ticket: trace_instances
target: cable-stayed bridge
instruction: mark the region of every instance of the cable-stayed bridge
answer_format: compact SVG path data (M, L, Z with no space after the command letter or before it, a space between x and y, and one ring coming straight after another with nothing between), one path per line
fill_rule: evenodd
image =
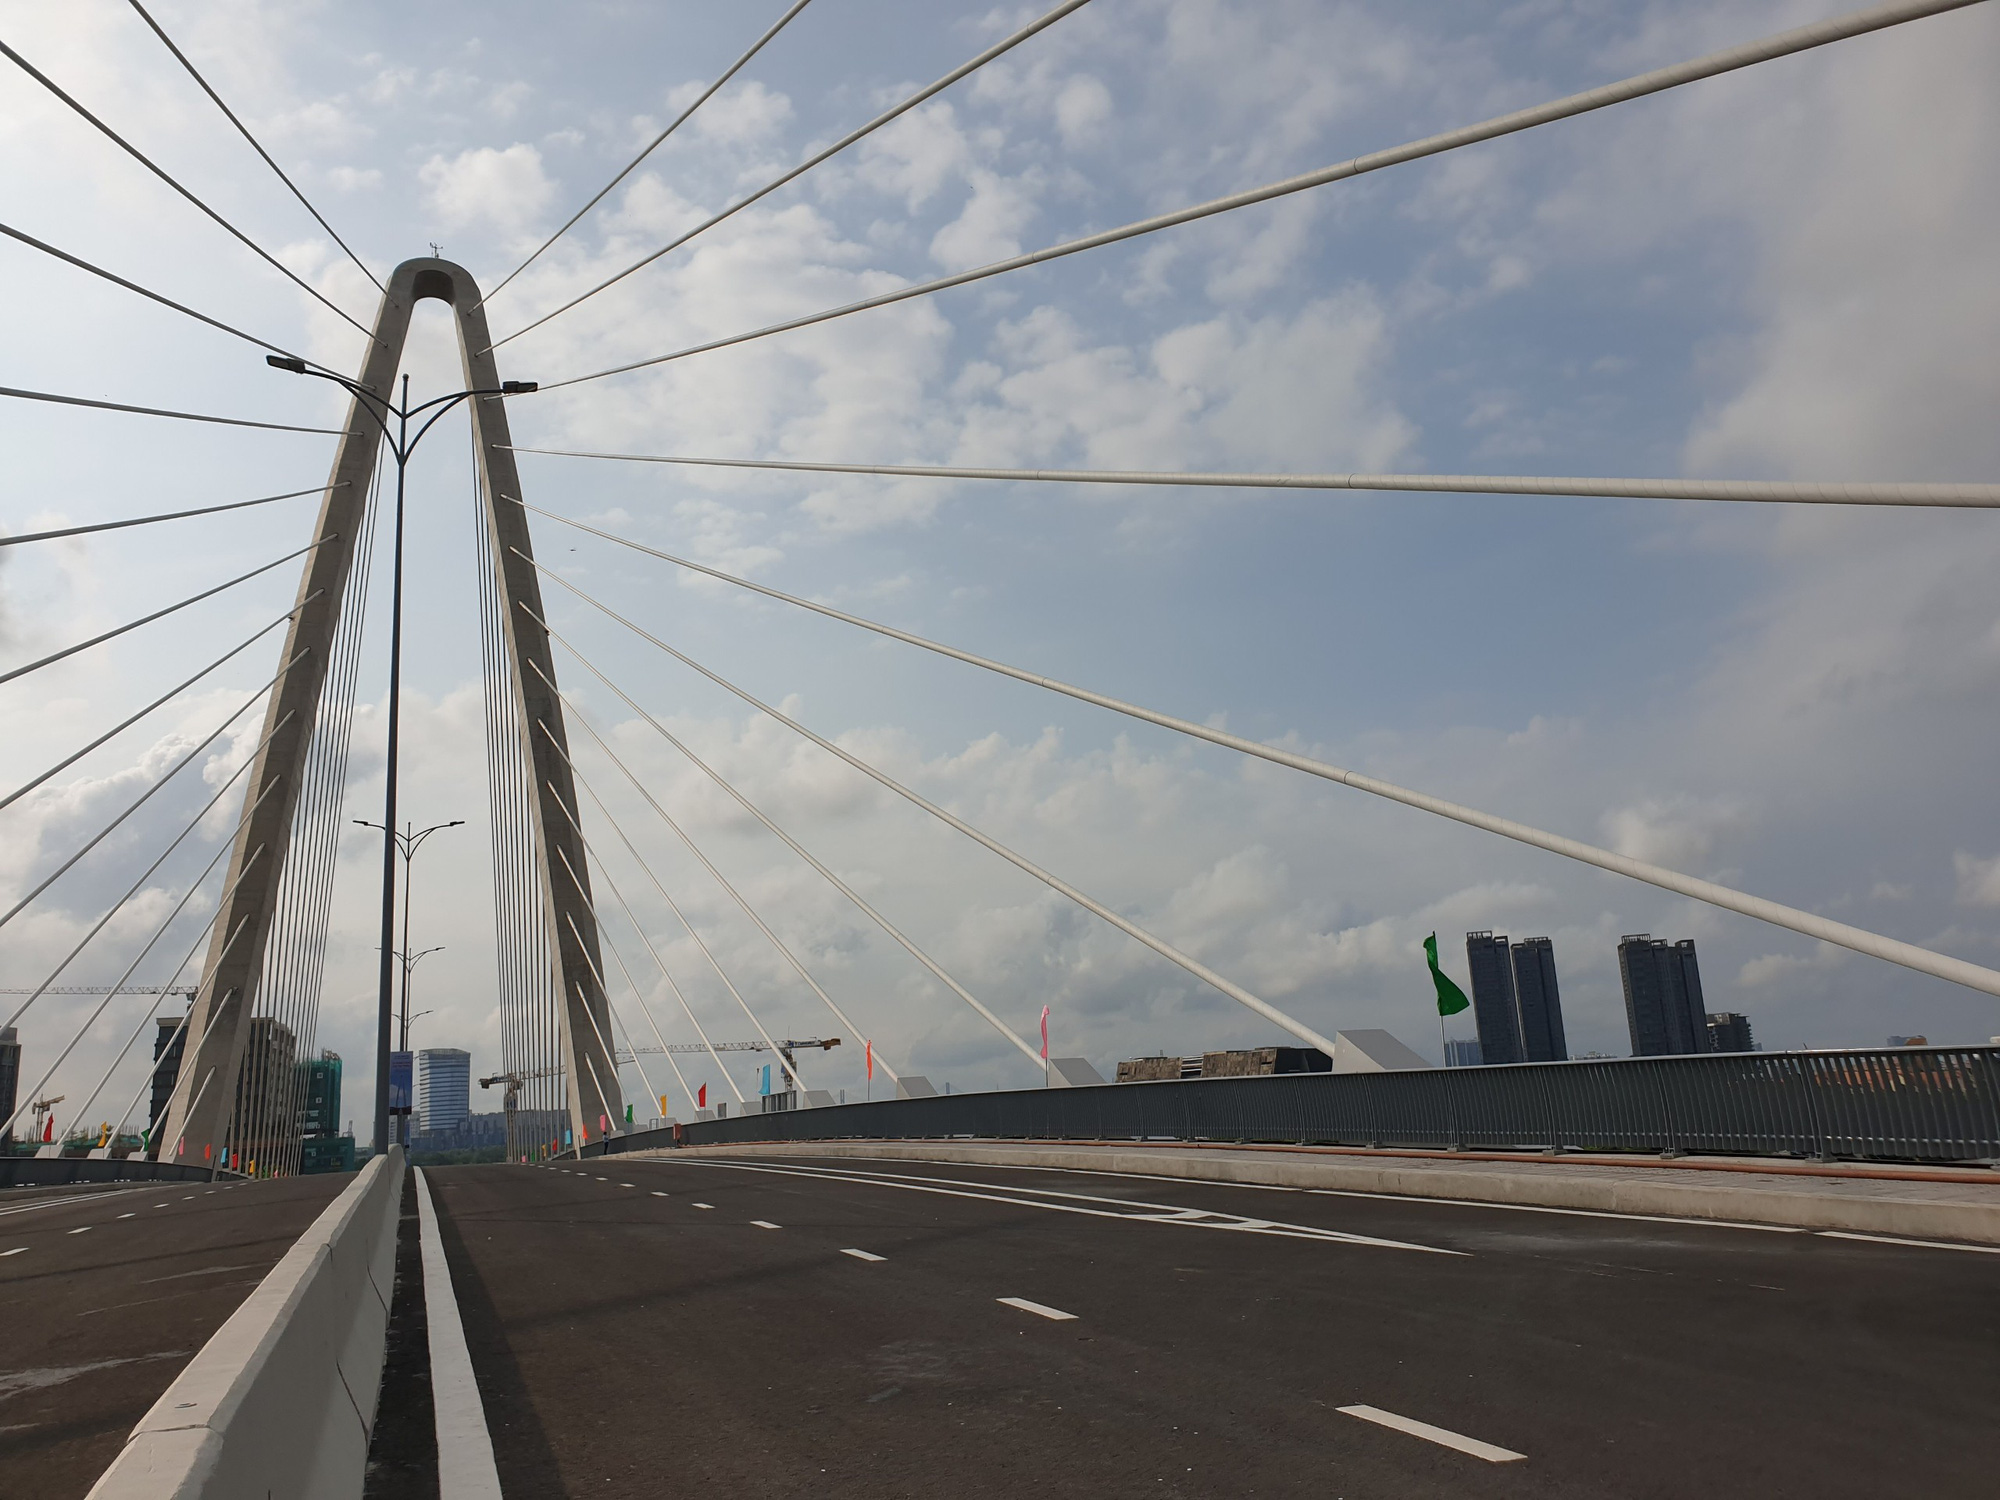
M603 466L1063 486L1535 496L1904 511L2000 509L2000 482L1047 468L635 451L515 442L514 408L556 398L581 411L650 372L972 286L1504 139L1976 7L1979 0L1899 0L1785 30L1128 223L596 369L513 371L518 338L643 291L642 274L1086 9L1066 0L542 314L506 316L509 290L808 10L797 0L559 229L491 287L435 248L379 274L344 240L159 20L133 1L150 34L374 290L373 316L341 305L32 57L0 38L17 78L118 154L360 341L343 369L149 287L139 255L105 265L24 225L0 232L107 299L138 298L256 349L273 374L341 387L337 426L5 385L0 398L67 408L123 435L165 421L335 440L324 485L0 536L10 550L317 502L281 554L0 672L26 709L52 668L131 648L256 579L298 580L292 603L3 794L0 810L56 794L84 759L254 662L260 685L171 756L147 763L84 837L33 862L0 922L23 932L86 878L109 883L49 966L7 974L4 1135L24 1138L0 1261L12 1298L44 1292L0 1401L101 1369L85 1439L49 1450L36 1494L658 1493L702 1483L874 1495L947 1484L984 1493L1482 1492L1748 1492L1774 1450L1818 1493L1880 1492L1889 1475L1920 1475L1923 1493L1969 1493L1978 1465L1962 1434L2000 1387L1982 1330L1930 1315L1937 1297L1977 1302L2000 1234L2000 1064L1992 1047L1668 1058L1388 1072L1326 1007L1273 1000L1078 871L1050 868L863 747L692 654L653 608L551 561L578 537L637 561L657 589L686 580L1058 698L1344 796L1349 791L1993 998L2000 972L1944 940L1921 944L1221 727L908 629L650 542L524 477ZM1294 1075L1089 1085L1050 1052L1045 1004L956 968L879 880L823 853L675 728L659 682L704 681L822 765L920 815L1244 1012L1260 1044L1319 1060ZM483 765L494 945L491 955L508 1126L506 1166L408 1172L392 1060L409 1052L415 826L400 803L409 466L420 442L461 408L468 415ZM656 767L686 770L893 950L930 1005L988 1029L1019 1075L1014 1089L939 1096L920 1050L721 865ZM320 1047L344 837L357 820L381 832L368 1162L358 1175L309 1171L340 1064ZM696 864L828 1034L800 1042L662 869L662 848ZM382 597L387 606L384 805L357 807L351 773ZM412 321L435 302L450 320L461 388L411 393ZM800 1053L845 1044L886 1097L837 1102ZM1876 1368L1849 1315L1859 1304L1905 1322L1909 1359ZM1720 1378L1736 1404L1705 1447L1665 1439L1709 1418L1696 1388ZM1865 1408L1899 1430L1844 1448L1818 1423ZM776 1084L746 1095L722 1053L766 1052ZM159 1284L254 1271L170 1311ZM185 1014L131 1016L134 994L187 996ZM733 1097L711 1100L681 1059L705 1059ZM91 997L58 1035L51 996ZM615 633L615 661L572 621Z

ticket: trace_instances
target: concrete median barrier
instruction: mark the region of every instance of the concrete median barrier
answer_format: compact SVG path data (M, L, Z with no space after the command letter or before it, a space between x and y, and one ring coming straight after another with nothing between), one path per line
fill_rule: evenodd
M400 1147L369 1162L200 1351L134 1429L122 1452L89 1493L92 1500L268 1500L353 1500L361 1494L383 1364L405 1164Z

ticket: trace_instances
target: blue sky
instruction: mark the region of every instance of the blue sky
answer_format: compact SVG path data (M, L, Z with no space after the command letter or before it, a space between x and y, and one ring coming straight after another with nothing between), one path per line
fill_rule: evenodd
M2000 30L1984 5L1587 117L840 323L516 403L520 442L647 453L1006 465L1980 480L2000 467L1995 63ZM1989 518L1619 501L1142 490L744 474L524 458L535 503L965 647L1993 965L2000 960L2000 815L1983 795L2000 667ZM1697 938L1712 1006L1748 1011L1767 1045L1982 1039L2000 1029L1993 1001L863 636L543 523L536 543L552 567L1074 882L1319 1028L1380 1025L1435 1046L1418 942L1435 927L1451 968L1469 927L1553 935L1574 1048L1625 1051L1613 948L1624 931ZM1406 6L1100 0L710 236L502 350L504 374L554 381L1107 227L1839 12L1833 4ZM728 5L389 6L228 3L155 12L377 274L434 242L492 286L769 23ZM1022 1031L1050 1003L1059 1049L1096 1059L1278 1039L1259 1021L570 603L555 623ZM690 124L490 308L502 333L544 313L1024 22L1033 9L815 2ZM497 1060L481 793L466 446L442 428L413 468L405 806L417 820L471 819L424 854L422 1042ZM13 74L0 93L0 167L17 227L340 369L360 339ZM1028 1082L1004 1045L574 670L572 688L898 1064L965 1087ZM363 322L375 295L124 6L11 5L7 39ZM265 370L260 354L11 245L3 384L318 425L340 418L329 392ZM319 483L331 442L8 404L0 521L17 531ZM9 554L0 564L0 648L20 661L297 546L310 502ZM10 786L287 606L283 574L7 688ZM0 882L24 890L176 745L198 737L272 671L270 646L11 809ZM77 870L0 936L7 984L35 984L201 799L191 792ZM656 824L619 812L776 1030L832 1024ZM345 850L322 1032L365 1091L372 852L359 836ZM66 976L108 981L214 845L192 852ZM419 394L458 378L442 313L420 310L408 363ZM349 813L377 815L380 708L365 716ZM78 1055L87 1090L138 1015L114 1009ZM50 1000L32 1017L30 1054L85 1013ZM678 975L699 958L642 912ZM836 1054L813 1081L856 1086L859 1059ZM380 705L382 640L373 630L363 697ZM714 1035L742 1030L692 975Z

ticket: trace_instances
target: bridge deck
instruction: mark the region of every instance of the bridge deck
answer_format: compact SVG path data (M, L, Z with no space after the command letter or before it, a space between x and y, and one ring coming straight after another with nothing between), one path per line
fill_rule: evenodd
M11 1500L72 1500L85 1494L119 1451L131 1427L351 1177L332 1174L278 1181L225 1185L167 1182L114 1187L23 1189L0 1198L0 1476L0 1491Z
M688 1490L824 1497L953 1494L1590 1496L1982 1494L1991 1478L1975 1441L2000 1394L2000 1258L1974 1251L1893 1246L1777 1229L1686 1224L1072 1172L791 1156L754 1160L594 1160L557 1169L453 1168L433 1174L471 1351L508 1493L636 1496Z

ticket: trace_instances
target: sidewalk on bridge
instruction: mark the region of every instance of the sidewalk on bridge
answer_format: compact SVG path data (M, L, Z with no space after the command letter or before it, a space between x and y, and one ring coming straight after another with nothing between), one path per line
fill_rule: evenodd
M1415 1152L1326 1147L1240 1146L1185 1143L958 1141L846 1141L749 1144L684 1148L701 1156L826 1156L1125 1173L1179 1179L1730 1222L2000 1246L2000 1172L1992 1169L1808 1162L1754 1158Z

